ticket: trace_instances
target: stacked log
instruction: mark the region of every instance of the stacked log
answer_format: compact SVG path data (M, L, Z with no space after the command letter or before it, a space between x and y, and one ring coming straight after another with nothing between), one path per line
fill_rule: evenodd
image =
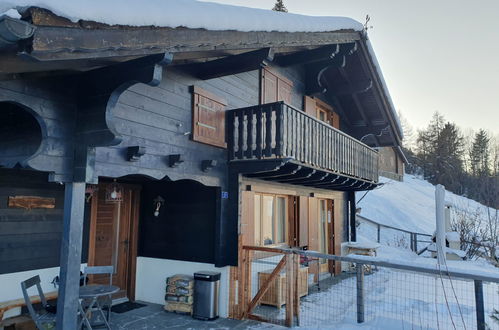
M179 313L190 314L192 315L193 305L193 297L194 281L193 276L180 274L179 274L166 278L166 283L165 306L164 308L166 311Z

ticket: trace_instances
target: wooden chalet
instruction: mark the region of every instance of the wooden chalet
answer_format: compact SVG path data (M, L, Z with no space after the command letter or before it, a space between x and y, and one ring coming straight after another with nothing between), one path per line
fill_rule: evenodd
M118 297L160 303L164 302L164 279L171 274L210 270L221 271L221 316L228 316L230 288L237 282L238 250L243 245L300 247L338 255L349 234L355 241L355 192L374 189L378 184L379 147L398 147L402 133L377 63L364 31L346 30L323 32L278 32L118 26L88 21L73 22L43 8L26 8L21 19L0 16L0 287L0 302L21 297L20 281L39 273L45 290L50 292L52 278L59 274L58 323L69 327L75 321L80 265L115 265L114 281L122 290ZM340 273L339 266L324 264L322 272Z

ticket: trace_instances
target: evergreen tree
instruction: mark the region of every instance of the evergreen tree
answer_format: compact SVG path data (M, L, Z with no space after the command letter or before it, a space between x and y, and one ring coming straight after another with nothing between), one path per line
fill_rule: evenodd
M277 0L273 8L271 9L274 11L284 12L288 12L288 11L283 2L283 0Z
M471 174L475 176L487 176L490 174L489 159L489 145L490 139L486 131L481 129L476 134L472 144L469 157L470 159Z

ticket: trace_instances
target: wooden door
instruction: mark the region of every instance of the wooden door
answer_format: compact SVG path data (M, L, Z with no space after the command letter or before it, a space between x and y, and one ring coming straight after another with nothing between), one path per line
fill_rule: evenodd
M120 202L107 202L105 198L107 184L99 184L98 192L92 198L92 209L89 240L89 249L88 266L103 266L110 265L114 266L115 272L113 276L113 285L119 286L121 290L114 298L127 297L132 300L134 299L135 273L135 262L137 251L138 210L140 189L136 186L127 185L123 185L123 200ZM96 283L109 284L109 277L104 275L96 275L89 278L90 283Z

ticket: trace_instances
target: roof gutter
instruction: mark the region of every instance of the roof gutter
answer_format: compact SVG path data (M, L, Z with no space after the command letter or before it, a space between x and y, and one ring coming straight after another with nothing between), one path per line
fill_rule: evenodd
M0 17L0 49L4 49L17 43L18 41L30 38L32 37L36 29L35 26L27 22L4 15Z

